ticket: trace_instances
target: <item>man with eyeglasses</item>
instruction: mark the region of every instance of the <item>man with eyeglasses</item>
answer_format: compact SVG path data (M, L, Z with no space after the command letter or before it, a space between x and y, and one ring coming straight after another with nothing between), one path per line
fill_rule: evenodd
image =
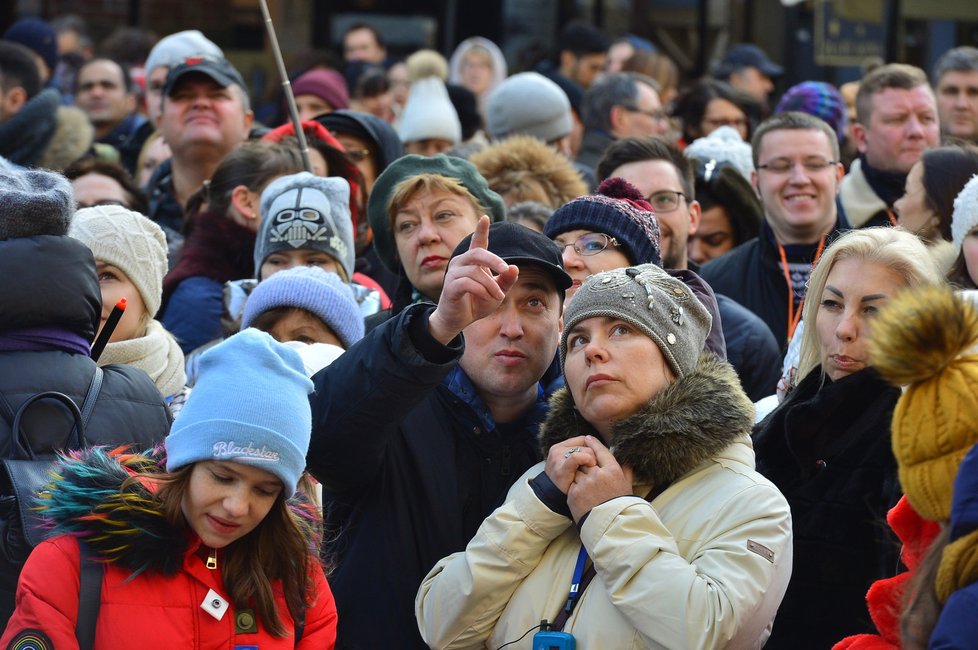
M698 272L700 268L688 260L687 247L689 236L697 231L700 222L701 208L695 197L694 175L691 163L676 147L658 137L620 138L609 147L597 170L600 179L623 178L637 188L653 207L660 231L661 263L664 269ZM727 358L737 371L745 391L755 401L774 392L779 375L780 357L778 344L762 320L730 298L717 292L716 296L721 328L726 344Z
M839 159L838 139L830 126L818 118L804 113L788 112L776 115L762 123L753 137L752 144L755 169L752 178L764 211L764 219L758 236L703 266L702 275L717 292L728 296L755 313L767 324L781 349L785 348L800 320L807 280L812 266L831 239L849 226L837 210L836 197L844 171Z
M663 135L670 129L668 117L663 109L657 89L657 83L647 76L631 71L606 75L586 92L582 101L582 118L585 130L581 148L576 159L579 163L595 169L610 144L621 138Z
M889 64L871 71L860 83L856 98L856 122L851 129L860 155L853 163L840 188L839 203L846 220L855 228L898 224L893 204L903 196L908 173L926 150L940 145L940 130L936 98L923 70L906 64Z

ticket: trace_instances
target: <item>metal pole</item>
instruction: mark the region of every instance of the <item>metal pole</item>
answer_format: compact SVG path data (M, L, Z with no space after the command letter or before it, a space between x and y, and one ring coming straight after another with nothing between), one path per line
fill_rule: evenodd
M282 54L267 5L267 0L259 0L273 53L275 57L291 119L294 126L296 137L300 150L301 157L305 170L312 173L312 167L309 156L308 144L301 124L295 99Z

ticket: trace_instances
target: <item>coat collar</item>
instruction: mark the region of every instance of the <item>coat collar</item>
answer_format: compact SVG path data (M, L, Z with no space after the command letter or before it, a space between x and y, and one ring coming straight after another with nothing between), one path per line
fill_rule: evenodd
M669 484L708 461L715 460L726 454L724 450L736 442L750 442L747 438L754 416L753 405L742 389L735 371L728 363L708 354L703 354L695 370L661 391L642 409L614 425L612 452L620 464L632 466L638 483L660 486ZM544 457L552 444L580 435L593 435L600 438L593 426L581 417L567 388L562 388L552 397L549 415L541 430L540 443ZM753 467L753 458L746 446L742 452L734 452L735 459Z

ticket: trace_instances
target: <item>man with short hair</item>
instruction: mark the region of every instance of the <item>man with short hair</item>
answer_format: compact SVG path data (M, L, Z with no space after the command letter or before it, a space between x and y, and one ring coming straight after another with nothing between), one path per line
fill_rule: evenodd
M486 516L498 505L515 479L538 459L536 433L547 409L546 395L541 381L553 361L560 331L563 295L572 282L561 267L560 252L550 239L519 224L502 222L491 225L483 215L475 231L454 249L437 306L416 303L377 327L314 377L312 440L307 458L309 470L323 485L328 554L335 566L329 580L338 607L338 645L351 648L425 648L414 619L414 598L425 574L443 556L463 549Z
M812 265L835 234L848 226L837 210L836 197L844 172L839 156L838 138L832 128L819 118L799 112L786 112L771 117L759 126L752 139L754 166L752 182L761 200L764 216L760 235L702 266L702 275L717 293L730 297L759 316L769 326L782 351L790 339L800 319L807 281Z
M611 144L598 166L599 180L615 177L623 178L637 188L652 206L659 226L662 267L669 270L687 270L698 273L700 268L688 259L687 248L689 236L698 230L701 208L695 197L694 171L690 162L677 147L657 137L622 138ZM745 391L755 401L773 393L780 373L780 352L775 339L763 321L729 297L716 293L720 322L727 349L727 358L737 371Z
M663 109L655 81L644 75L632 72L607 74L585 93L582 104L582 114L585 130L581 148L576 160L594 170L610 144L620 138L664 135L670 128L668 117Z
M0 155L17 165L43 168L60 171L91 150L94 131L85 114L76 108L62 105L60 94L52 88L43 89L33 54L25 47L14 42L0 41Z
M580 85L584 90L588 90L604 69L610 43L608 38L597 28L583 21L574 21L565 26L558 39L557 71L566 78Z
M346 29L342 37L343 57L345 62L361 61L383 66L386 62L387 56L387 50L383 37L376 28L367 23L355 23Z
M224 58L224 53L218 46L208 39L199 30L186 30L165 36L151 49L145 64L146 87L145 92L147 113L149 120L149 132L146 133L146 137L157 127L161 111L163 92L169 70L189 57L201 55L219 59Z
M170 69L165 82L159 127L163 138L172 150L172 157L160 165L147 185L150 204L149 217L168 230L168 240L173 243L173 234L181 231L184 217L183 208L189 198L209 179L223 158L247 139L253 120L247 92L240 74L227 60L195 56Z
M947 51L939 60L935 67L933 76L941 127L945 135L964 139L978 144L978 47L962 46Z
M875 69L864 77L859 86L856 99L856 122L851 130L860 156L853 163L840 188L839 205L845 219L855 228L897 224L893 204L904 194L906 175L926 150L940 145L940 131L936 99L923 70L906 64L888 64Z
M762 49L752 44L739 44L731 47L714 71L714 78L728 83L734 88L751 96L763 107L767 107L769 97L774 89L774 80L784 74L784 68L772 62Z
M96 142L107 144L119 151L123 165L130 173L134 173L139 151L125 145L146 120L143 116L135 112L136 102L133 85L128 72L119 63L107 58L95 58L83 64L78 70L74 98L75 105L85 112L95 129Z

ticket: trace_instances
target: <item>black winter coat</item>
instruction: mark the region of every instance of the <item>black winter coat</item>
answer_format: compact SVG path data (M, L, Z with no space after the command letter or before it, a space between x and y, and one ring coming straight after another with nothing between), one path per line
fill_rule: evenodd
M759 236L746 242L703 266L700 274L717 293L727 296L760 317L771 330L781 351L786 348L788 320L788 289L780 261L779 253L769 226L764 223ZM846 222L840 218L828 239L826 246L843 230L848 228Z
M89 249L75 239L46 235L0 241L0 277L7 279L0 284L0 333L39 327L56 328L92 342L99 322L101 297L93 256ZM161 442L168 433L172 418L161 394L146 373L130 366L110 365L104 367L103 383L85 433L89 445L131 445L144 451ZM26 399L39 392L51 390L67 394L81 408L97 365L89 356L60 350L0 352L0 393L14 413ZM48 456L63 445L74 422L65 408L56 402L41 401L30 407L23 420L33 451ZM14 608L14 596L21 565L0 560L0 626L5 626ZM7 458L11 448L11 424L0 416L0 454Z
M833 382L827 378L823 387L820 367L810 372L777 409L756 427L753 435L758 471L772 481L785 495L791 508L794 543L793 573L766 648L826 649L848 635L876 632L865 607L866 592L874 581L897 574L899 567L899 544L886 524L885 515L901 496L895 459L891 448L890 421L900 390L885 383L873 369L866 369Z
M323 483L327 558L335 567L329 578L338 611L337 649L425 648L414 616L414 600L423 578L439 559L464 548L486 516L501 503L513 481L538 460L536 434L547 404L542 397L520 424L502 426L477 411L479 402L462 384L450 387L463 346L460 337L446 348L427 335L427 319L434 306L428 304L414 304L370 332L367 336L313 377L316 391L312 396L313 432L307 460L308 470Z

